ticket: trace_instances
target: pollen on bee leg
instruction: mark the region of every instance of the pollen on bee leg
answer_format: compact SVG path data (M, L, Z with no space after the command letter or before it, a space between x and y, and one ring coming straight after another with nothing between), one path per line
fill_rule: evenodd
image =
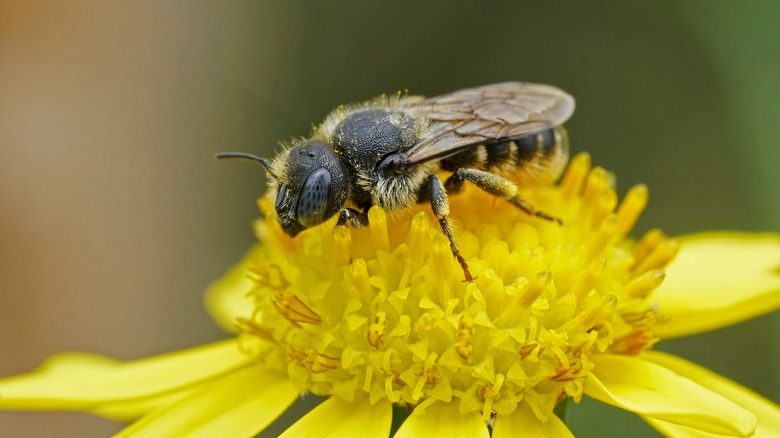
M374 348L378 348L382 340L386 326L386 314L382 311L377 311L371 319L366 328L366 336L369 344Z
M370 233L375 246L379 250L384 251L388 251L390 247L388 230L387 225L387 218L385 210L378 206L374 206L369 209L368 216Z
M617 216L617 233L621 235L625 235L632 229L638 218L646 206L648 201L648 189L646 185L641 184L633 187L629 190L616 212Z
M620 338L616 339L609 349L610 353L629 355L635 355L651 347L657 342L659 341L659 338L655 337L651 331L643 329L638 329Z
M640 260L637 260L635 265L631 268L631 277L635 278L649 271L663 268L671 261L672 261L679 251L680 245L679 241L672 239L667 239L654 248L647 256Z
M333 231L332 261L335 267L345 266L351 262L351 252L352 238L350 230L344 226L336 226Z
M312 310L307 306L296 296L289 292L281 292L271 299L279 313L293 323L321 324L322 320L321 316Z
M614 310L617 304L617 298L611 294L602 298L598 303L582 311L570 320L559 327L556 331L560 333L566 332L573 334L588 331L597 325Z
M570 197L579 193L585 178L590 169L591 163L590 155L586 153L580 153L571 160L567 170L561 181L560 186L562 193Z
M626 292L630 298L643 298L656 288L661 285L667 274L662 270L651 270L629 281L626 285Z

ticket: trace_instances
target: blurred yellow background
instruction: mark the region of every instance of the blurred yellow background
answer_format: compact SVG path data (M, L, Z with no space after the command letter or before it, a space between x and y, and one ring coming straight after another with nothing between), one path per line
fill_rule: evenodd
M617 173L619 194L640 181L649 184L652 200L635 233L657 226L672 235L711 229L780 230L780 26L780 2L529 2L214 2L210 1L58 2L2 2L0 32L0 377L30 371L53 353L81 349L130 360L225 338L202 307L202 291L253 244L250 222L259 215L254 200L264 192L264 175L258 165L214 162L216 151L235 150L271 155L277 140L304 135L336 105L408 88L411 94L431 95L510 79L556 84L576 97L578 108L568 126L573 152L590 151L595 162ZM776 402L780 401L780 313L715 332L659 344L659 349L680 354L744 384ZM83 414L0 412L0 435L12 437L102 437L119 429L122 425ZM658 435L631 414L586 401L571 408L571 427L578 437Z

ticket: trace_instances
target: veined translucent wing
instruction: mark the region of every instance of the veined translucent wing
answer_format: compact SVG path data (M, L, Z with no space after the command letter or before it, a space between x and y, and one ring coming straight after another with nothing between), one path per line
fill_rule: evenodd
M406 151L408 159L407 165L415 165L430 160L446 158L473 146L494 144L514 140L520 137L563 124L570 117L574 110L574 99L568 94L555 87L546 85L516 82L508 82L461 90L425 100L417 104L431 120L430 130L413 146Z

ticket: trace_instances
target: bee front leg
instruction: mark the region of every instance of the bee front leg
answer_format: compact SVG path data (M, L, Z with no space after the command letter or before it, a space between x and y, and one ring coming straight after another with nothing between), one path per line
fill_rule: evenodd
M449 207L446 189L437 175L432 175L428 177L426 188L422 189L427 191L422 195L426 195L429 201L434 215L438 220L442 230L450 242L450 247L453 255L461 265L465 276L465 281L470 282L474 280L469 270L468 266L464 258L459 251L452 230L451 225L447 217L449 213Z
M364 227L368 225L368 218L366 214L351 208L345 208L340 211L339 218L336 225L345 226L349 226L355 228L360 228Z
M456 193L461 190L465 181L469 181L481 189L490 194L504 198L523 211L529 214L545 220L557 222L557 223L563 225L561 220L546 213L535 209L530 203L526 201L519 195L517 186L511 181L493 173L475 169L459 169L452 174L446 181L446 190L452 193Z

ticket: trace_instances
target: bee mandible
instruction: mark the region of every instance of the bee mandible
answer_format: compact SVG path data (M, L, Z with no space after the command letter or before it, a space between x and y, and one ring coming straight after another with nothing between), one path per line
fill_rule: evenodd
M241 158L255 160L262 164L270 176L268 196L273 200L278 220L286 234L292 237L337 215L339 225L363 227L368 224L367 210L375 204L389 211L397 211L427 201L443 232L449 240L452 253L462 267L467 282L473 279L465 260L460 253L448 218L449 210L448 195L459 192L466 181L495 196L504 198L523 211L545 220L561 221L537 209L518 194L517 184L551 181L559 177L568 158L568 139L562 124L574 113L574 98L553 86L516 82L508 82L461 90L433 98L401 95L382 96L361 104L340 106L330 114L308 139L296 141L271 160L240 152L217 153L217 158ZM439 175L442 170L452 172L443 183Z

